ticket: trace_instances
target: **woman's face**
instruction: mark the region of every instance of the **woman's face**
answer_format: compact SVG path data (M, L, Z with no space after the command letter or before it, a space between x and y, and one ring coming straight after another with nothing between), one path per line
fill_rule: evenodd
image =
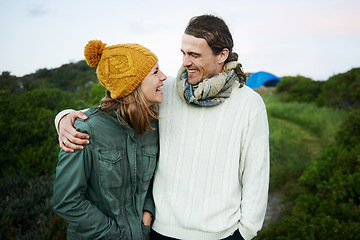
M155 65L147 75L141 83L140 88L146 100L150 102L151 104L162 103L163 101L163 93L161 90L163 83L167 78L167 76L160 71L158 63L155 64Z

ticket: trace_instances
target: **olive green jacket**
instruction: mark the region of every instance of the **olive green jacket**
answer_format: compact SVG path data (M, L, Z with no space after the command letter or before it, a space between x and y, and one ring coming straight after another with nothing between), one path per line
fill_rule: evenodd
M153 121L153 126L157 129L144 135L139 135L132 130L120 124L115 116L99 112L97 108L93 108L84 113L89 117L85 121L78 119L75 123L75 129L90 134L90 144L84 146L84 150L67 153L60 149L59 160L56 170L56 178L54 183L53 206L56 213L68 222L68 239L149 239L150 226L144 226L142 222L142 215L144 210L154 213L154 204L151 193L152 179L156 166L158 154L158 138L157 121Z

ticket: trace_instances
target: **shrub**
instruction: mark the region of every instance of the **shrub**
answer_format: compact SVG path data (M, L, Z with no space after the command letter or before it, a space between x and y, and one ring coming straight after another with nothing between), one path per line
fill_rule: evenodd
M315 81L311 79L300 76L293 77L287 76L289 77L283 77L277 86L277 91L280 93L287 93L283 96L283 100L287 101L310 102L314 102L318 96L320 92L323 82Z
M352 112L341 127L336 136L336 142L325 149L320 157L311 163L299 180L299 183L301 188L292 211L292 215L285 218L278 224L270 224L269 228L260 232L257 239L312 239L316 240L329 239L359 239L360 233L360 127L360 115L359 111Z
M279 190L287 188L296 182L310 162L321 153L321 149L327 144L335 142L334 136L340 125L346 117L346 112L327 108L320 108L313 104L307 103L288 102L284 103L279 101L277 95L268 95L263 97L267 108L270 131L270 158L271 162L270 173L270 190Z
M67 223L53 212L51 201L54 177L54 174L46 174L36 179L32 178L23 171L19 171L17 175L12 175L1 180L0 190L1 194L0 203L0 239L55 239L66 239L66 233Z
M327 106L337 108L350 108L348 107L356 108L360 108L360 68L354 68L347 72L332 76L328 80L324 82L320 93L316 101L320 106Z
M100 101L106 94L106 89L102 84L98 83L94 84L91 90L90 90L88 99L89 103L93 106L95 106L99 105Z
M360 68L354 68L347 72L335 75L331 77L326 81L314 81L311 79L300 76L292 77L283 77L277 86L276 90L282 97L283 102L284 101L313 102L320 106L324 106L334 108L360 108Z
M17 169L21 169L25 171L30 175L34 177L50 172L54 172L57 160L58 148L57 134L54 125L54 120L56 113L66 107L81 108L87 106L84 102L76 99L70 94L57 89L36 89L20 95L14 95L7 91L0 92L0 100L5 104L1 104L0 109L1 130L0 137L1 141L0 150L0 160L1 168L0 177L9 174L15 173Z

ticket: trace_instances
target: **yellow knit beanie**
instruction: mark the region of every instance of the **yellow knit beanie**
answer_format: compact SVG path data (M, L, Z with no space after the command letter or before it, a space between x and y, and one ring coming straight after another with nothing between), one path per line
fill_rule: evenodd
M142 81L158 61L157 56L148 49L138 44L120 44L106 47L106 44L99 40L91 40L85 47L84 54L88 66L97 67L97 75L100 81L110 92L113 99L122 98L130 94Z

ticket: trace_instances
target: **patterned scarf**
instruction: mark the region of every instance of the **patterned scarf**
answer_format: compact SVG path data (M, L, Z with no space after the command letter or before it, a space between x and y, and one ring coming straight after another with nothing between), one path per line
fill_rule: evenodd
M181 99L188 104L193 105L197 105L207 107L215 106L220 104L230 97L232 89L232 86L235 80L239 81L241 89L246 81L247 75L243 72L241 63L235 61L225 64L223 68L223 72L213 77L205 79L196 85L190 85L187 80L188 76L186 68L182 67L179 71L176 80L176 84L178 93Z

